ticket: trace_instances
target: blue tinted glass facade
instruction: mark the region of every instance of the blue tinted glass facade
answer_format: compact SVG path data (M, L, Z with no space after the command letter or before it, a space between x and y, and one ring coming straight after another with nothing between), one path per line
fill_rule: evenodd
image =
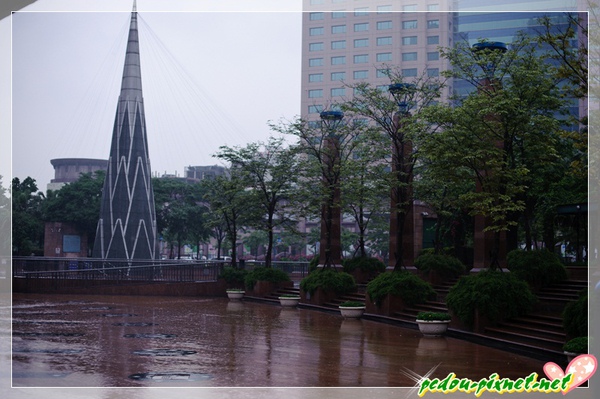
M482 39L503 42L510 46L510 42L514 41L519 32L523 32L529 35L536 35L542 28L539 23L539 19L547 15L558 28L566 26L569 17L563 12L537 12L459 12L455 13L454 22L455 29L454 34L454 43L467 42L472 45ZM455 94L462 96L474 89L469 83L461 80L454 80L454 90ZM574 101L570 109L572 115L579 115L578 101ZM459 1L466 8L467 3L475 3L477 2ZM548 7L547 9L551 9L549 2L545 2Z

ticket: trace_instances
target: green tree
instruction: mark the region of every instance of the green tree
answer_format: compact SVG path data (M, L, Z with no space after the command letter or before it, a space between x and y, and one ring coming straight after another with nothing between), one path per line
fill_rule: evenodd
M181 248L186 244L192 244L197 245L207 239L209 231L205 218L207 209L204 204L202 187L198 184L191 184L179 179L165 178L154 178L153 183L157 220L157 231L170 243L176 242L178 248L177 259L181 258Z
M254 230L247 235L244 239L245 243L250 249L250 254L254 256L255 258L258 257L259 249L264 247L268 242L268 236L266 232L261 230Z
M531 219L533 210L528 204L534 201L539 193L531 188L537 178L552 179L546 172L559 160L558 153L561 122L556 118L556 113L562 110L563 103L558 83L549 72L551 67L543 55L538 54L530 38L519 36L505 53L486 49L475 51L466 43L460 43L452 49L442 49L442 55L449 59L453 68L445 72L448 77L463 79L472 84L475 89L462 98L456 100L459 105L436 105L426 110L425 114L439 129L437 134L429 135L422 145L422 151L427 157L427 164L439 178L452 182L458 182L470 178L476 181L477 189L460 194L458 199L468 206L471 215L482 215L489 221L485 230L494 232L494 243L490 267L497 268L501 233L516 228L521 217ZM510 240L510 249L516 247L516 240ZM524 223L526 230L529 223Z
M275 131L295 136L297 140L297 149L302 156L297 171L301 184L298 184L298 189L291 200L301 216L314 219L320 218L321 226L325 239L320 248L325 260L324 267L330 268L337 254L332 254L332 237L337 226L334 226L334 215L341 210L342 204L340 200L339 192L346 162L351 157L358 142L357 138L362 129L358 123L342 123L333 128L328 127L325 123L312 124L304 120L297 120L290 123L272 127Z
M388 182L390 188L391 206L390 218L395 218L395 224L398 232L402 232L412 209L414 200L413 191L414 170L419 154L419 143L422 137L428 133L432 127L421 115L421 111L434 102L440 95L443 84L436 78L427 77L423 75L411 80L405 79L399 70L390 68L386 70L390 81L390 87L398 88L395 99L392 95L394 91L382 90L367 83L361 83L351 86L355 94L353 98L342 105L342 109L352 112L371 121L381 132L387 138L392 150L389 158L391 169ZM398 233L395 242L390 246L390 254L395 260L394 269L399 270L403 265L403 249L404 234Z
M95 171L97 172L81 174L79 178L75 181L64 185L58 190L49 190L43 208L43 217L46 222L65 222L73 224L79 232L87 235L87 242L90 253L93 249L98 221L100 213L103 183L106 175L105 171Z
M258 200L254 192L246 190L246 181L243 176L236 168L230 170L229 175L219 176L211 180L203 180L202 183L205 191L204 198L208 205L210 210L208 217L208 225L212 228L221 228L225 231L232 248L231 254L233 267L237 267L237 253L236 251L239 234L245 228L256 223L258 209L255 205Z
M389 152L386 139L379 133L378 129L373 129L364 124L364 131L356 138L357 144L353 149L353 154L349 157L343 166L343 178L341 184L342 199L344 214L350 215L355 222L358 229L355 235L353 256L368 257L366 245L368 238L369 227L374 216L388 210L390 206L385 200L389 192L389 181L386 177L389 166L385 160Z
M7 194L7 189L3 186L2 181L2 177L0 174L0 244L0 257L9 256L11 252L10 246L10 242L11 212L11 201Z
M293 221L290 216L287 201L297 180L295 174L289 172L296 169L298 164L298 158L296 149L292 147L286 147L282 138L270 137L266 143L258 142L248 144L244 147L230 147L222 146L216 157L228 161L246 183L247 187L252 189L257 201L256 205L261 208L264 217L260 219L256 227L264 230L267 234L267 249L265 259L265 266L270 268L274 242L274 233L276 229L292 225Z
M16 177L12 179L11 191L12 209L12 229L13 255L30 255L37 252L43 252L44 224L42 214L42 208L45 197L43 193L38 190L35 179L28 177L21 182L20 179Z

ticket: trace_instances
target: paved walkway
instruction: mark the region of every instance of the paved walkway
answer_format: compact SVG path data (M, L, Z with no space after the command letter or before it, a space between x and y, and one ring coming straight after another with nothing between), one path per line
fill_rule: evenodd
M304 309L288 309L275 305L251 302L230 302L226 299L95 296L80 297L57 295L14 294L13 319L13 386L153 387L166 383L178 386L213 387L413 387L415 376L445 377L452 372L460 378L480 379L496 372L502 377L520 378L536 372L543 377L543 362L451 338L425 338L417 331L368 320L344 320L340 315Z

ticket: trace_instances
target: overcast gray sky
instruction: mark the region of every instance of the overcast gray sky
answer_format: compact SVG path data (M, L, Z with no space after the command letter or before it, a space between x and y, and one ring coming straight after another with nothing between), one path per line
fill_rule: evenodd
M219 161L212 157L220 145L240 145L269 137L268 122L294 118L300 110L301 1L165 1L138 0L139 23L143 86L149 147L152 170L159 173L182 174L185 166L214 164ZM28 176L34 177L43 191L54 174L50 160L56 158L108 158L125 51L132 0L98 1L65 1L39 0L15 15L12 20L12 91L13 175L22 179ZM69 10L61 12L43 12L48 10Z

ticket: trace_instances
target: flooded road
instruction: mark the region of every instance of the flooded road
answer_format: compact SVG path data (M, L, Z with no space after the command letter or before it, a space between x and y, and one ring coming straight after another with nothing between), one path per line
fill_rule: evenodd
M450 338L423 338L418 331L366 320L345 320L337 314L303 309L291 309L269 304L249 302L231 302L224 298L194 298L48 295L14 294L12 312L12 387L414 387L415 377L432 373L431 377L444 378L452 371L462 378L480 379L497 371L502 377L519 378L534 372L543 375L542 362Z

